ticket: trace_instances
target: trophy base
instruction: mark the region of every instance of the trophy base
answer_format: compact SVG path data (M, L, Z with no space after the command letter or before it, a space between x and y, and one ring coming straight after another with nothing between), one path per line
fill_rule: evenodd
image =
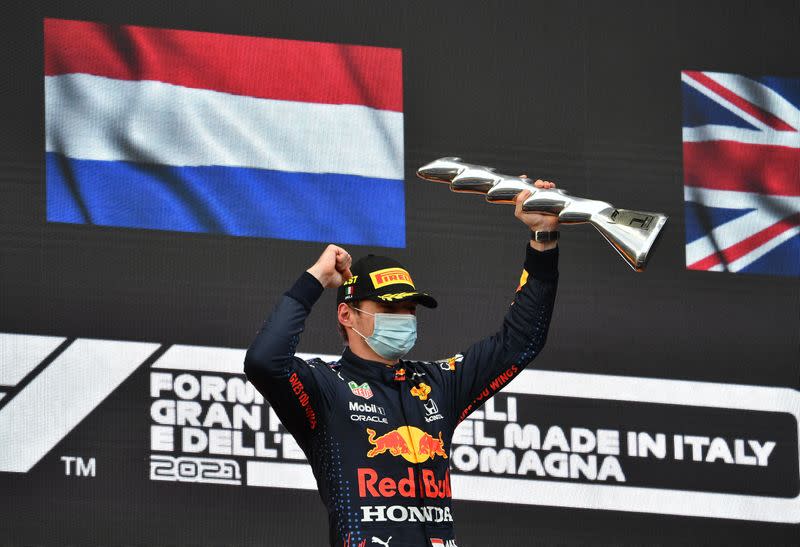
M644 270L668 218L665 214L616 208L605 210L593 215L590 222L629 265L633 269L640 272Z

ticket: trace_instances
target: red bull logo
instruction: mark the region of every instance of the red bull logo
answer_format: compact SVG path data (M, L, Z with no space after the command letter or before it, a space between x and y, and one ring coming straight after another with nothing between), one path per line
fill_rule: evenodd
M407 498L415 498L419 495L429 499L440 498L448 498L452 496L451 491L449 470L445 470L443 478L437 478L435 471L431 469L422 469L418 477L413 467L408 467L406 475L399 477L392 475L381 475L375 468L358 468L357 472L359 497L363 498L367 497L378 498L393 498L397 496Z
M387 433L376 438L376 433L372 428L367 428L368 437L368 441L375 447L368 451L367 456L371 458L389 451L392 456L398 456L402 455L405 457L411 453L410 445L405 437L399 433L399 430L394 430Z
M444 443L442 438L442 434L440 431L438 439L426 433L420 438L418 444L419 448L418 452L420 456L428 456L420 461L424 461L428 457L433 458L438 455L443 458L447 459L447 455L444 449Z
M447 459L447 454L444 448L444 442L440 431L437 439L428 433L414 426L403 426L378 437L372 428L367 429L369 443L374 447L367 452L367 457L371 458L387 452L393 456L400 456L410 463L421 463L437 456Z

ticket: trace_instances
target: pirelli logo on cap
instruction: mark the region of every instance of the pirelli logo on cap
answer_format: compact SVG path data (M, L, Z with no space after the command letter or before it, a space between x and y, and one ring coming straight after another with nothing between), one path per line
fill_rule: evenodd
M408 284L415 288L412 279L406 270L401 268L394 267L376 271L369 274L375 289L394 284Z

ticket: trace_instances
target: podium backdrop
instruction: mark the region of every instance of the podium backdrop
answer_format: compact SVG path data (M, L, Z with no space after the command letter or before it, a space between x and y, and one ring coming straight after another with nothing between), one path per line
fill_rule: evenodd
M356 257L371 252L397 258L441 305L419 313L420 338L409 358L442 360L498 328L519 280L528 233L512 210L415 178L416 167L444 155L553 181L575 195L609 201L620 207L664 212L671 216L646 272L634 273L589 225L562 228L559 295L546 348L520 377L460 426L450 454L458 545L792 544L800 522L798 430L800 411L800 8L797 2L341 2L33 2L9 12L1 24L0 133L0 545L324 545L327 519L302 452L242 373L244 353L275 301L332 241ZM297 351L334 360L341 350L332 291L316 303Z

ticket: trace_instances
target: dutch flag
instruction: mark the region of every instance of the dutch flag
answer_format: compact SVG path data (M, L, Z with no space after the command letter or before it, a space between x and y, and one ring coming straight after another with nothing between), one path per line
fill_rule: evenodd
M54 19L44 19L47 221L58 222L396 247L405 247L402 85L402 61L400 49L240 36Z

